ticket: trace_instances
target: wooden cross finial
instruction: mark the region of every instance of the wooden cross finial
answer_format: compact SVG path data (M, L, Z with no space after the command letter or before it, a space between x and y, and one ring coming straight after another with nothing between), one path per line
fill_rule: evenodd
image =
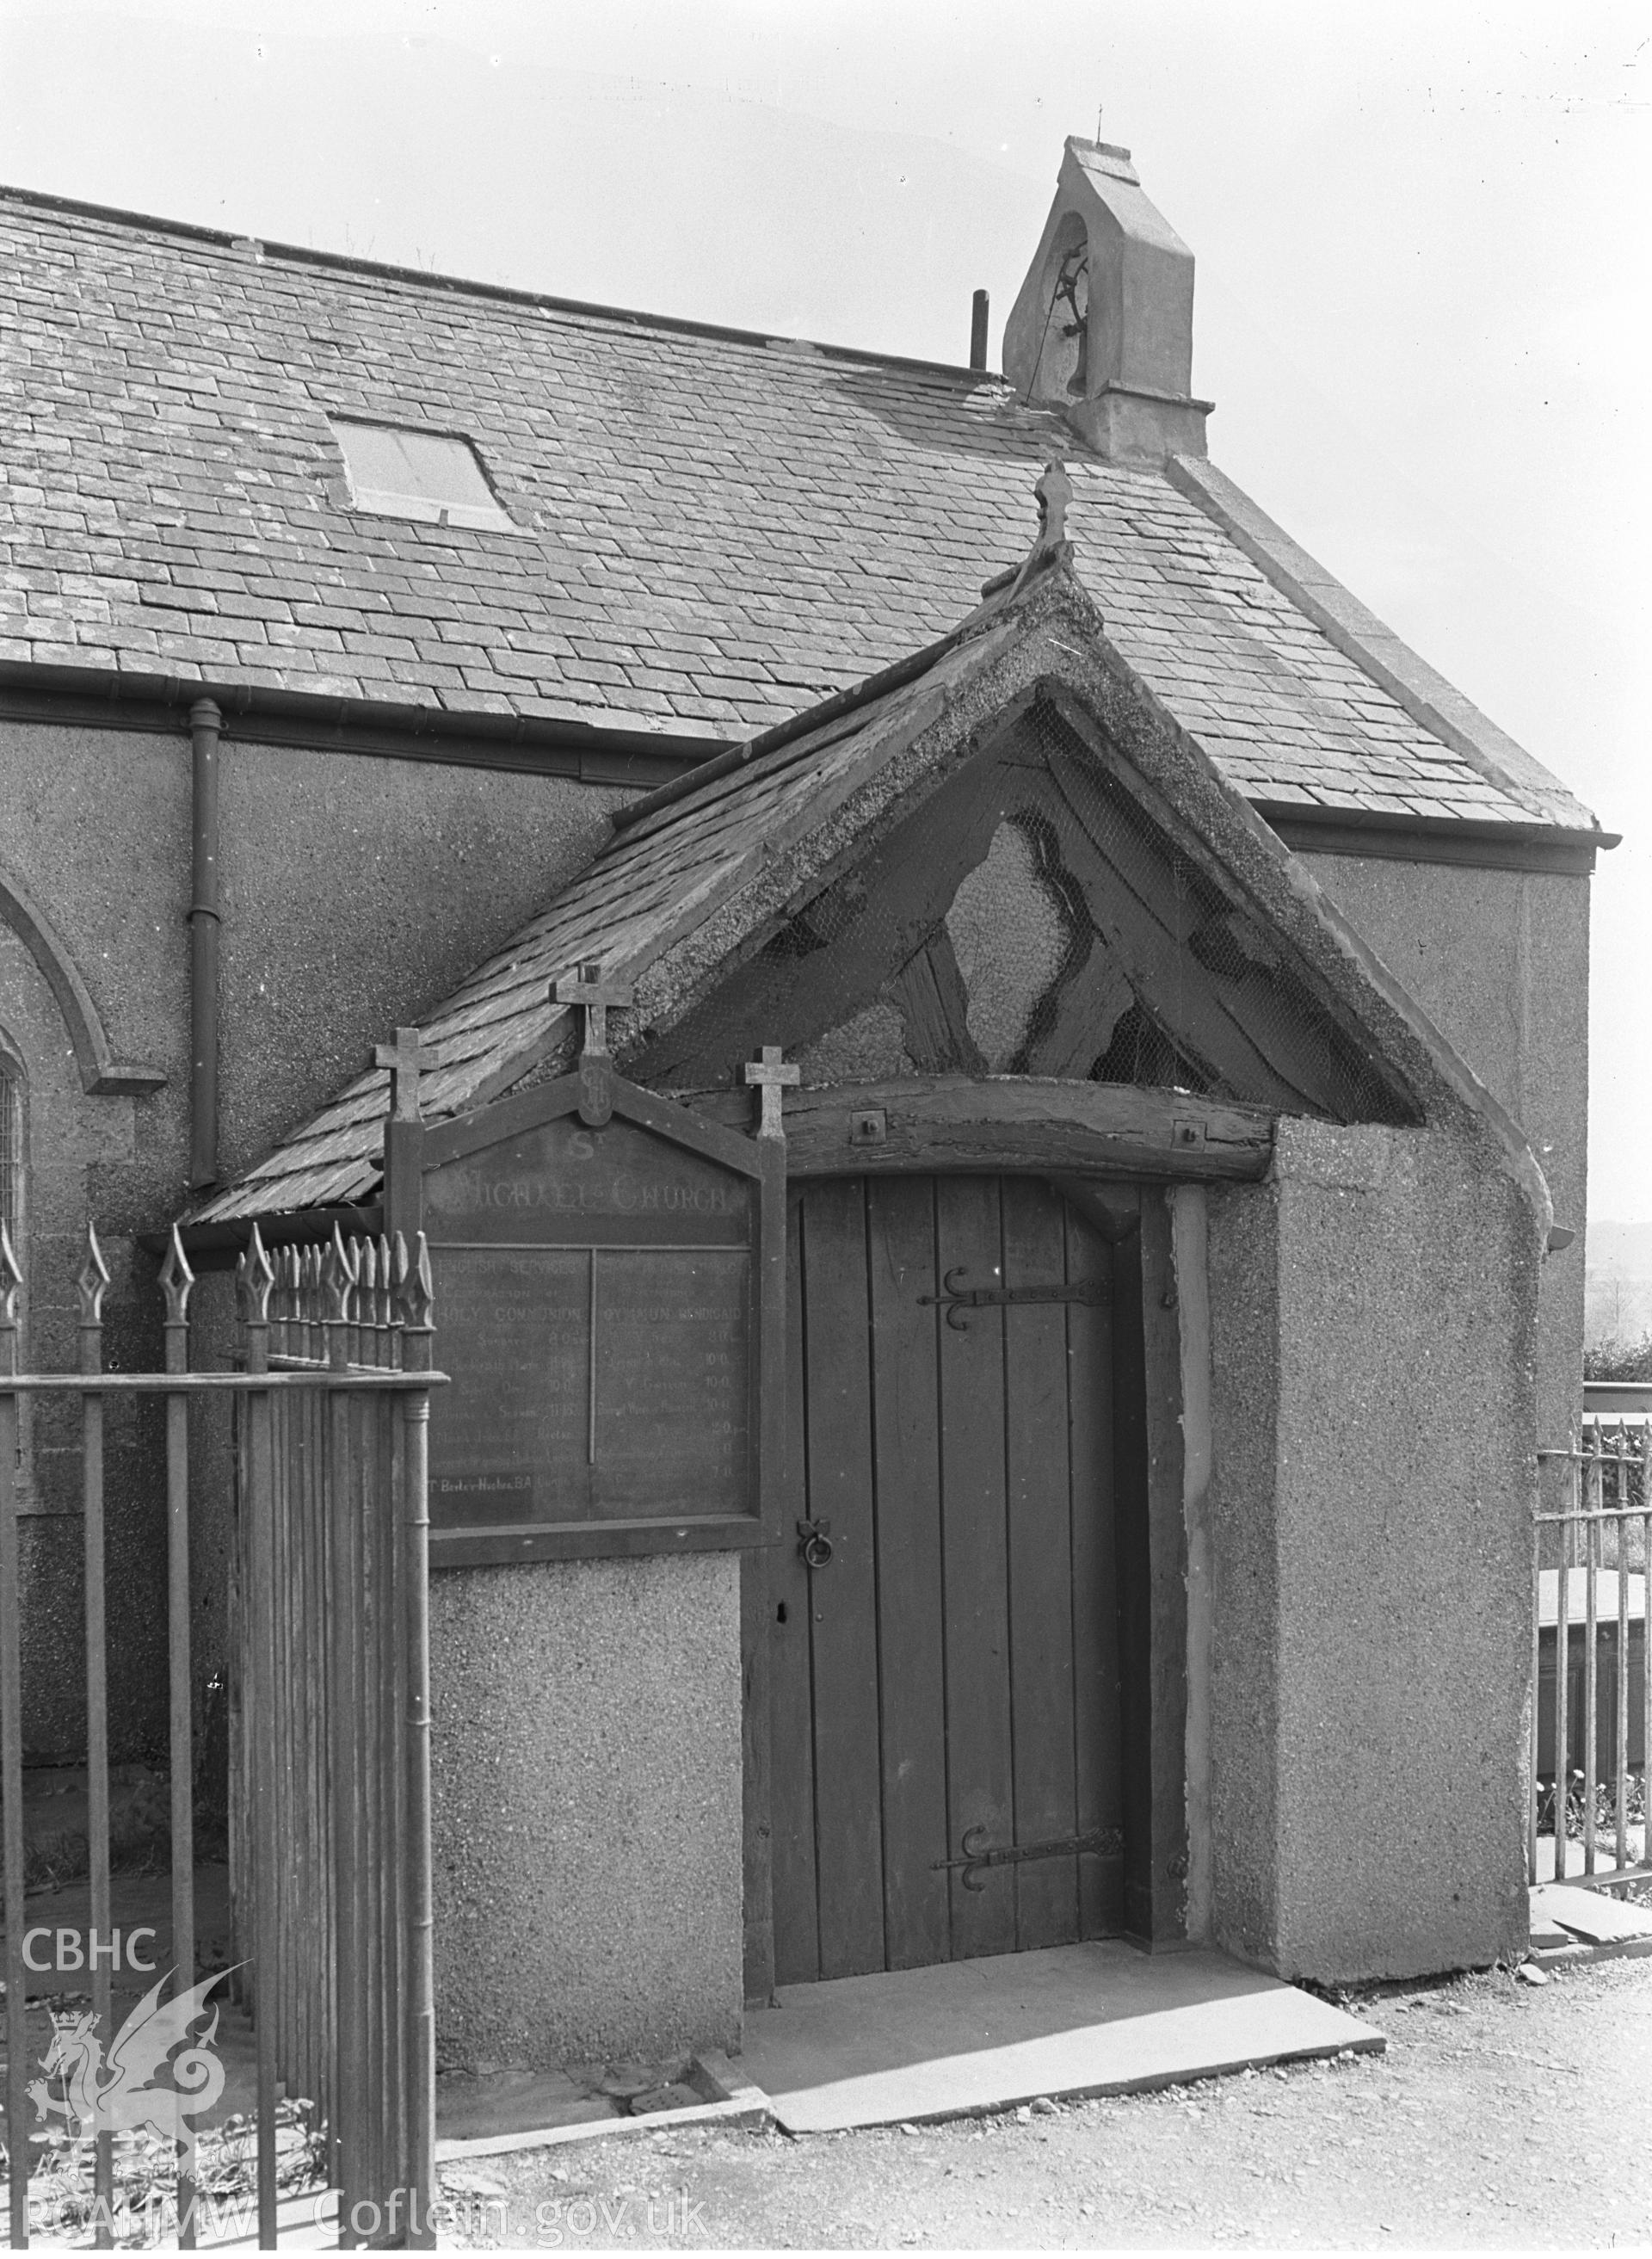
M1071 552L1066 527L1066 515L1074 497L1074 486L1060 457L1049 458L1034 489L1038 510L1038 526L1030 551L1020 567L1012 567L982 584L980 592L984 600L1008 594L1011 601L1033 577L1051 562Z
M747 1085L760 1091L760 1116L757 1133L759 1137L783 1137L783 1089L801 1083L801 1067L784 1062L780 1046L762 1046L758 1058L744 1065L744 1078Z
M391 1115L397 1121L417 1121L420 1117L421 1032L417 1028L397 1027L395 1044L376 1044L374 1051L374 1064L389 1069L391 1086Z
M580 964L573 973L559 976L552 986L553 1001L583 1008L584 1037L579 1065L581 1088L579 1111L581 1121L588 1127L602 1127L612 1114L611 1071L606 1023L608 1008L630 1004L634 999L634 986L617 979L604 979L601 962L588 961Z
M587 1055L605 1056L608 1051L606 1016L608 1008L629 1005L635 996L634 986L619 980L604 980L601 962L582 962L573 973L559 976L552 986L552 1000L559 1004L580 1006L584 1012L584 1039L581 1051Z
M1060 458L1050 458L1034 489L1039 503L1040 523L1036 547L1037 552L1050 552L1065 540L1065 513L1073 497L1074 488Z

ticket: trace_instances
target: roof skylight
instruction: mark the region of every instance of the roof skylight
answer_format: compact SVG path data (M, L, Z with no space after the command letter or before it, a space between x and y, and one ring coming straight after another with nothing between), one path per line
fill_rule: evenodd
M459 436L333 417L329 422L343 452L353 502L361 510L407 519L481 529L512 529L512 522L496 499L473 445Z

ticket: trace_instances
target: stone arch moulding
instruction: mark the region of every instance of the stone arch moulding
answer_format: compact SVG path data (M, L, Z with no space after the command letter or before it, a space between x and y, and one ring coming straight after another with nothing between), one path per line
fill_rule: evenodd
M88 1095L137 1095L163 1087L167 1079L161 1069L117 1056L111 1050L98 1010L65 945L42 912L9 875L0 870L0 916L26 945L52 990L68 1031L82 1086Z

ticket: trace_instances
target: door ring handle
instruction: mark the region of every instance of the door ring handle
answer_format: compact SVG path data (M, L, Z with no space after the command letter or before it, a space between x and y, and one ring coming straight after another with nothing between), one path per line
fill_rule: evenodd
M830 1525L829 1520L800 1520L797 1524L799 1537L799 1552L806 1565L811 1570L823 1569L833 1557L832 1541L828 1534Z

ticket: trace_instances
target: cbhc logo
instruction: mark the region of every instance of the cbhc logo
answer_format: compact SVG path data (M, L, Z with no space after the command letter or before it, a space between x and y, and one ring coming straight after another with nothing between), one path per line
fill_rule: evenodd
M123 1932L116 1927L104 1942L95 1928L84 1933L70 1927L53 1929L42 1926L26 1931L23 1942L23 1955L26 1966L36 1973L94 1970L103 1962L114 1971L123 1965ZM139 1944L152 1945L157 1933L153 1928L139 1926L125 1931L124 1942L125 1967L149 1973L156 1968L155 1961L139 1957ZM51 1959L36 1959L35 1942L44 1939L55 1956Z

